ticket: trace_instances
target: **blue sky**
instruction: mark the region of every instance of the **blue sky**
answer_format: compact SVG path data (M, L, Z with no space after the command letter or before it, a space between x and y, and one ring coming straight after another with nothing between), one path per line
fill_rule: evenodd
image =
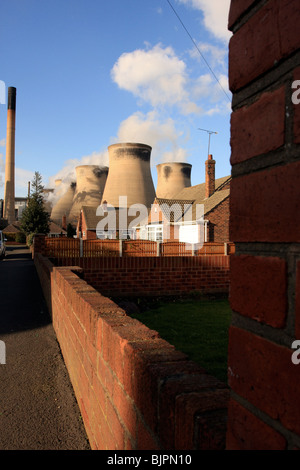
M0 80L7 86L17 87L16 136L16 196L25 196L35 170L42 174L44 187L53 187L55 178L69 178L78 164L108 164L107 148L110 144L120 142L141 142L152 146L152 174L155 185L157 180L156 164L168 161L186 161L192 164L192 185L204 182L204 165L208 150L208 134L197 129L201 128L218 132L212 135L210 150L216 161L216 177L230 175L230 129L231 95L228 89L228 41L231 34L226 30L230 0L169 0L191 36L185 30L167 0L0 0ZM0 104L0 199L3 195L7 104Z

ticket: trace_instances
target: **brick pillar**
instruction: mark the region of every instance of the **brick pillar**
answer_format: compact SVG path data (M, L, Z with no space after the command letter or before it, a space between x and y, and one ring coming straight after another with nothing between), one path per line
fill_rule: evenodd
M229 28L233 33L229 49L229 84L233 94L231 124L231 153L232 175L230 202L230 239L235 243L236 252L231 261L231 283L230 300L233 313L229 339L228 374L231 397L228 416L227 449L253 450L266 449L300 449L300 365L292 362L292 356L300 358L292 347L293 342L300 339L300 177L300 93L295 90L296 80L300 80L300 37L299 33L300 13L299 0L271 0L264 2L249 0L232 0L229 18Z
M43 234L37 234L34 236L33 245L32 256L34 259L34 254L37 253L45 254L45 235Z

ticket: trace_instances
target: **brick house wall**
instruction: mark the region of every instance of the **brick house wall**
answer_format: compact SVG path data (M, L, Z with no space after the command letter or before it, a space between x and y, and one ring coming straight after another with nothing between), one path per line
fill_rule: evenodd
M227 198L209 213L205 215L205 219L209 220L208 228L207 233L208 237L207 242L229 242L229 227L230 207L229 198Z
M293 82L300 79L300 9L298 0L272 0L266 1L232 0L229 17L229 28L233 33L229 49L229 84L233 94L231 124L231 153L232 175L230 202L230 240L236 244L236 252L231 261L231 276L230 299L233 314L229 340L228 374L231 391L228 420L227 439L227 449L249 450L270 449L300 449L300 365L292 363L293 341L300 338L300 244L300 183L300 104L296 105L292 102Z
M80 212L80 217L79 222L76 229L77 231L77 237L79 237L79 229L81 232L81 238L85 240L93 240L97 239L96 231L92 230L88 230L85 218L82 214L82 212Z

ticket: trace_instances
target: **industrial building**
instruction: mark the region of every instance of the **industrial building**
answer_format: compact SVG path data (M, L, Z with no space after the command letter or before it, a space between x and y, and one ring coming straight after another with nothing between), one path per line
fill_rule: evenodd
M125 238L161 241L172 240L186 241L194 239L201 225L203 229L202 242L229 242L229 216L230 176L215 180L215 161L210 154L205 164L205 182L195 186L191 186L191 177L192 165L185 162L165 162L157 165L157 188L154 187L150 164L152 148L144 143L113 143L108 148L109 166L91 165L80 165L76 167L74 180L65 185L61 179L55 180L55 188L44 189L44 203L53 224L57 227L52 233L57 236L65 233L68 224L72 225L79 237L85 239L110 238ZM16 88L9 86L8 91L5 185L4 201L0 201L2 225L10 225L19 220L27 204L28 198L15 198L15 134ZM58 194L58 198L51 197Z

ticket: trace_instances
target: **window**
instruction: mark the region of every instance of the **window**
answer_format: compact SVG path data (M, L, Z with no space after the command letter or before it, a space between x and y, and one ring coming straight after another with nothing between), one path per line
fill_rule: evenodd
M149 225L147 228L148 236L148 240L155 241L162 241L163 239L163 226L161 225Z
M113 237L113 232L111 231L107 231L97 230L96 232L98 240L99 239L112 239Z

